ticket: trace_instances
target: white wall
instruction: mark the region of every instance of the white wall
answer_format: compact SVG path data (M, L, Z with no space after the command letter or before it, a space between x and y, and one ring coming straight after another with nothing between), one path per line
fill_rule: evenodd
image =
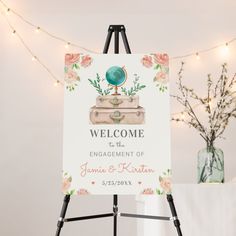
M63 89L54 87L53 82L47 72L36 63L31 61L30 57L16 37L12 37L11 32L2 17L0 23L1 34L0 55L0 166L1 177L0 214L1 225L0 234L8 236L30 236L53 235L62 198L60 192L62 161L62 137ZM145 52L166 51L172 56L186 53L224 42L236 36L235 27L235 16L236 2L232 0L222 1L216 0L202 1L154 1L133 0L129 1L81 1L77 0L57 1L8 0L7 3L37 24L60 36L92 49L100 51L103 47L107 29L109 24L125 24L132 52ZM172 143L173 175L175 183L196 183L196 155L199 149L205 146L203 141L195 131L184 126L172 124ZM15 25L16 30L20 32L37 56L47 64L57 76L63 79L63 61L65 49L63 44L42 34L36 35L33 30L14 16L10 15L11 22ZM221 64L227 60L230 74L236 72L235 56L236 48L236 43L230 47L230 56L223 59L218 50L202 55L200 62L192 58L187 60L185 72L186 83L191 85L201 92L205 89L205 80L208 73L218 76ZM70 215L89 214L111 210L112 202L111 196L83 198L72 202L70 209ZM225 132L226 140L220 140L218 146L224 150L225 156L225 170L227 182L236 176L235 141L236 122L234 120ZM110 235L112 231L109 219L95 221L92 228L90 221L65 226L65 235L73 235L74 228L86 235L91 235L95 232L100 232L104 235ZM125 221L121 219L123 225L119 229L120 234L136 235L135 224L134 220ZM135 211L134 196L121 197L121 207L128 211ZM176 93L175 79L181 61L171 62L171 69L172 93ZM178 105L172 102L172 111L179 111Z

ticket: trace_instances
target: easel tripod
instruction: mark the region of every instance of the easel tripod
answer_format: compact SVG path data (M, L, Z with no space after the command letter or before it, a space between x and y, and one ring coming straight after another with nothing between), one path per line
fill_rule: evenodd
M117 216L124 217L151 219L169 221L173 221L174 225L176 228L178 236L182 236L182 234L180 226L180 222L178 218L174 203L173 198L171 194L167 194L167 200L169 204L172 216L173 217L158 216L146 215L126 213L120 213L118 210L118 195L114 194L113 197L113 212L109 213L93 215L77 217L69 218L65 218L68 205L70 201L70 195L65 195L63 204L57 226L56 236L59 236L64 223L68 222L93 219L98 218L113 217L114 221L113 226L113 236L117 236ZM119 34L121 33L126 52L126 53L131 54L131 51L128 42L126 34L124 25L109 25L108 33L103 52L103 53L107 55L113 32L115 37L114 44L114 53L117 54L119 53Z

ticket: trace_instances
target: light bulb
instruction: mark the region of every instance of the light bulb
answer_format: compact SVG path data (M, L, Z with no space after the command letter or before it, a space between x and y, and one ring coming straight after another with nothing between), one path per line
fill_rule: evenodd
M36 61L37 59L36 55L35 57L34 55L32 58L32 61Z
M16 30L13 30L12 33L13 36L17 35L16 34Z
M12 9L8 8L6 10L6 15L9 15L11 10Z
M58 80L54 82L54 86L57 87L60 83L60 81Z
M226 44L222 46L224 47L221 47L221 52L222 56L228 56L229 52L229 44L228 43L224 43Z
M68 49L70 45L70 42L68 42L65 44L65 48Z
M198 52L196 54L196 59L199 60L200 60L200 56Z
M228 51L229 51L229 46L227 42L225 45L225 50Z
M181 112L181 119L185 119L185 113L183 112Z
M40 27L37 27L35 30L36 33L39 33L40 31Z

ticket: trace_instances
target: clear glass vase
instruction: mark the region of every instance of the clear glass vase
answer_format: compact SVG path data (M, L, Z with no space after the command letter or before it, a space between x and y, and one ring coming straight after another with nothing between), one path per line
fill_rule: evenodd
M222 150L213 146L207 146L207 147L203 149L198 152L198 183L224 183L224 155Z

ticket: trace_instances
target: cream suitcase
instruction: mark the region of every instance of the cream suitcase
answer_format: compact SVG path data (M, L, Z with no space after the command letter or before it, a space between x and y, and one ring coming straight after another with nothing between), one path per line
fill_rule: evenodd
M138 108L111 108L108 109L104 108L99 108L95 106L90 109L90 120L92 124L143 124L144 122L145 116L145 112L144 108L139 106Z
M107 95L105 96L98 96L96 99L96 107L101 108L138 108L139 104L139 98L138 96L134 96L116 95Z

